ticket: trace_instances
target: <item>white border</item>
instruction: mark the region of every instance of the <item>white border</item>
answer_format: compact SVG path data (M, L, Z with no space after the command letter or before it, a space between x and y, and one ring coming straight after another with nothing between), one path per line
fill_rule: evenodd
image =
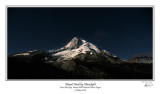
M117 94L121 93L126 94L158 94L160 93L159 89L160 89L160 45L160 36L159 38L160 32L160 23L160 1L158 0L1 0L0 3L0 41L1 45L0 54L0 58L2 62L0 62L0 93L3 94L52 94L56 93L61 94L76 94L71 90L63 90L59 88L59 85L63 85L66 81L18 81L5 81L5 49L6 49L4 45L5 45L5 6L8 5L121 5L154 5L155 7L155 31L154 42L155 46L154 48L155 54L155 58L154 60L156 64L155 65L155 80L152 87L144 87L144 83L137 81L93 81L95 82L103 88L99 90L89 90L86 92L76 92L76 93L81 94L81 93L102 94L110 93L113 94ZM68 82L78 82L76 81L67 81ZM89 81L82 81L85 82L91 82Z

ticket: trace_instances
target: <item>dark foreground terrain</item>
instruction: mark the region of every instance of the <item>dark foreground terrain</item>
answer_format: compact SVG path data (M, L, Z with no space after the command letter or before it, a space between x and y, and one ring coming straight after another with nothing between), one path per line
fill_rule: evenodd
M45 61L41 58L45 57L42 55L38 55L31 58L25 57L8 57L8 61L7 68L8 79L152 79L152 63L147 64L141 63L110 63L106 61L95 61L97 60L91 61L82 61L78 59L71 60L64 63L55 62L49 63L45 63Z

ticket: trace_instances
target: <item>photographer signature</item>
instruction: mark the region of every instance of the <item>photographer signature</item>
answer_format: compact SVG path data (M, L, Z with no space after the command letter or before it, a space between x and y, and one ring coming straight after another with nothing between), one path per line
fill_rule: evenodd
M142 83L145 83L144 87L152 87L153 86L153 82L151 81L145 81Z

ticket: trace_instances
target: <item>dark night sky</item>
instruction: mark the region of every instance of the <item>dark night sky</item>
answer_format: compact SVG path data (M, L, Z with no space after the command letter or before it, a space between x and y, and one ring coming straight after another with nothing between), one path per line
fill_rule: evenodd
M8 32L8 55L37 49L42 49L46 50L59 48L63 46L68 42L75 36L80 37L94 44L101 49L105 49L110 52L118 56L123 59L127 59L136 54L143 53L152 53L152 28L153 30L152 23L152 8L8 8L8 28L7 26Z

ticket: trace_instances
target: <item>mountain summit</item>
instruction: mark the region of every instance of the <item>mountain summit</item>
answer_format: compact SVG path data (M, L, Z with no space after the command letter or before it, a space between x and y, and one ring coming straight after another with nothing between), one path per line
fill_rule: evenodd
M53 57L54 56L60 57L66 59L72 58L80 54L84 54L88 53L91 54L95 53L97 54L102 53L106 55L107 56L112 56L116 57L117 56L113 55L107 51L105 50L101 50L93 44L81 38L75 37L70 41L63 47L59 49L55 50L49 50L50 54L51 52Z
M152 63L142 64L141 62L145 59L139 58L135 59L141 61L138 63L132 60L129 62L124 61L112 54L105 50L102 50L98 48L93 44L81 38L74 37L74 38L61 48L59 49L52 50L46 51L40 50L36 50L20 53L9 56L8 57L8 64L7 62L8 69L8 78L11 79L145 79L152 79ZM146 57L145 60L149 60L151 60L150 59Z
M65 48L70 48L70 49L74 48L78 48L81 44L82 46L82 39L77 37L74 37L71 41L66 44L68 45L65 45Z

